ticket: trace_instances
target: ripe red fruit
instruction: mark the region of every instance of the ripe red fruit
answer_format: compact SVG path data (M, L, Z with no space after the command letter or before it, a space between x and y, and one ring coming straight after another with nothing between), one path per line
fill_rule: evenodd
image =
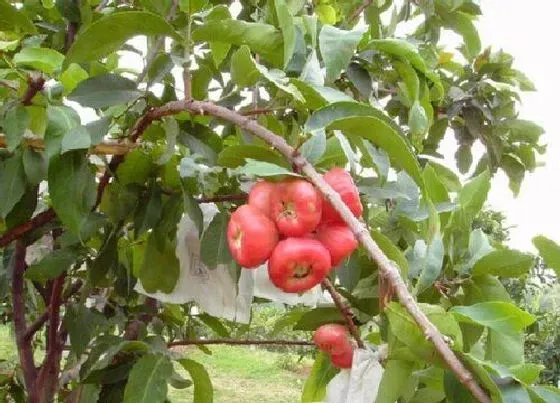
M313 336L313 341L319 349L329 354L340 354L344 353L350 343L349 344L348 333L346 327L340 324L335 324L331 323L320 326L315 332Z
M272 220L267 217L256 208L250 205L243 205L236 210L232 215L228 224L227 231L227 236L229 248L233 257L242 267L251 268L258 266L264 263L270 256L278 242L278 232Z
M363 207L360 199L358 190L350 174L342 169L335 167L323 175L324 180L340 195L342 199L356 217L360 217L363 211ZM326 199L323 201L322 217L322 221L327 222L337 222L342 223L344 222L338 213Z
M343 369L351 368L353 359L353 349L352 344L348 343L345 348L343 352L339 354L335 354L331 355L331 362L335 367Z
M346 225L331 222L322 224L317 228L315 238L321 242L328 250L331 256L331 263L333 267L338 266L341 261L352 254L358 245L358 243L351 230Z
M275 183L264 181L259 181L252 187L249 194L248 203L250 205L257 208L264 214L268 217L271 217L271 196L274 191L276 187Z
M302 293L310 289L321 282L325 277L331 268L330 257L327 249L318 240L303 238L289 238L280 241L274 250L268 262L268 269L269 277L273 284L284 291L290 293Z
M313 185L304 180L295 180L279 184L271 196L271 206L272 216L278 227L279 232L285 236L294 237L302 236L315 229L321 220L322 198L320 194Z

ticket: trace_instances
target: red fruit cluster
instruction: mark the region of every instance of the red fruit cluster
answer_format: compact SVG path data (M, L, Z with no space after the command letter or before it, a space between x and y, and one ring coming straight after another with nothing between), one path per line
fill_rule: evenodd
M314 333L313 340L316 346L330 356L332 365L338 368L352 368L353 351L354 349L348 332L344 325L336 324L326 324L319 327Z
M329 274L330 270L351 254L358 245L354 235L331 205L312 184L302 179L296 179L277 183L260 181L251 190L247 204L240 207L232 214L227 231L228 244L233 257L244 268L254 268L268 261L268 270L269 276L274 285L286 292L295 293L302 293L317 285ZM357 218L363 213L358 191L350 175L342 169L334 168L325 174L324 178L338 193Z

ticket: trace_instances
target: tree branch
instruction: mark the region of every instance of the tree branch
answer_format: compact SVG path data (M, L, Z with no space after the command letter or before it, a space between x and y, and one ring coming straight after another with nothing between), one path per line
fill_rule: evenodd
M356 10L351 16L348 21L348 24L352 24L362 13L366 8L372 4L373 0L365 0L363 4L356 9Z
M28 87L26 91L21 100L21 103L26 106L32 105L32 100L36 94L42 90L45 84L45 80L41 73L34 73L28 77Z
M26 340L30 340L36 332L40 330L49 317L50 307L50 303L46 311L33 322L26 330L24 336ZM75 282L64 296L61 302L61 306L62 305L66 304L73 295L78 292L82 285L83 284L81 280Z
M97 155L126 155L131 149L135 148L135 144L131 144L127 142L106 141L90 148L90 153ZM22 139L24 145L40 151L45 150L45 144L43 138L36 136L29 136ZM0 148L6 148L7 146L6 138L4 134L0 134Z
M176 341L168 343L168 347L178 346L193 345L214 345L218 344L235 345L285 345L314 346L314 342L299 340L248 340L226 339L210 339L206 340L186 340Z
M346 322L348 328L350 332L356 341L359 348L366 348L362 340L358 329L353 320L353 316L351 311L349 307L343 302L340 295L336 290L334 286L327 277L322 281L322 284L327 290L331 296L335 304L343 316Z
M171 102L161 107L151 111L151 116L158 118L186 110L194 114L208 114L232 123L262 139L280 152L295 166L308 177L341 216L358 240L364 247L371 259L377 263L381 275L385 276L389 281L400 301L430 341L456 376L471 392L475 398L484 403L490 402L489 397L476 381L470 372L455 355L437 329L419 308L400 275L397 265L387 257L374 241L365 227L353 214L342 200L339 194L331 188L310 163L283 139L259 124L257 122L228 109L205 101L194 101L185 100Z
M15 240L20 238L28 232L37 228L38 228L51 221L56 217L55 211L51 208L39 214L27 221L3 233L0 239L0 248L6 247L10 243Z
M33 357L33 351L30 343L25 338L26 327L25 320L25 310L24 281L23 277L26 267L25 261L26 251L26 247L23 242L19 241L16 243L14 265L12 276L12 298L13 318L16 336L16 341L26 389L31 390L34 385L36 377L36 370Z

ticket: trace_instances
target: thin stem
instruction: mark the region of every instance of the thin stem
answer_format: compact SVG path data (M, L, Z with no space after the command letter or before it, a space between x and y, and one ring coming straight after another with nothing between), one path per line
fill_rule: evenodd
M28 87L26 92L21 99L21 103L26 106L32 105L32 100L36 94L42 90L44 86L45 82L45 78L40 73L36 73L29 76L28 79Z
M202 203L220 202L233 201L242 201L247 200L248 195L246 194L232 194L230 195L225 195L209 197L203 197L195 199L197 202Z
M352 24L362 13L366 8L372 4L373 0L365 0L363 4L356 9L356 10L351 16L348 21L348 24Z
M190 69L191 45L191 35L192 17L189 12L186 30L183 69L184 91L184 97L187 101L192 99L192 77Z
M301 340L249 340L227 339L209 339L207 340L184 340L176 341L168 343L168 347L178 346L193 345L213 345L217 344L236 345L286 345L309 346L314 346L313 342Z
M53 220L56 216L55 211L51 208L39 214L27 221L9 230L2 234L0 238L0 248L5 247L13 241L20 238L30 231L38 228Z
M359 348L366 348L360 336L360 332L354 322L352 313L349 308L342 300L342 298L328 278L325 278L322 283L323 287L328 291L332 298L336 306L343 316L346 322L348 328L353 337L356 341Z

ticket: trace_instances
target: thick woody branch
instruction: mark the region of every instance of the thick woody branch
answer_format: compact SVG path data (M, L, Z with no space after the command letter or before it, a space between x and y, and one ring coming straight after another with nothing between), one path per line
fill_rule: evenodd
M186 340L176 341L168 343L168 347L178 346L195 345L214 345L218 344L235 345L280 345L291 346L289 345L298 346L314 346L313 342L301 340L248 340L226 339L209 339L207 340Z
M112 142L103 142L95 146L91 147L90 152L91 154L100 155L125 155L136 146L127 142ZM45 144L43 138L36 136L31 136L29 137L25 137L21 140L24 145L40 151L45 150ZM7 144L5 135L0 134L0 148L6 148Z
M353 316L351 311L349 307L342 300L340 294L336 290L334 286L327 277L322 282L323 287L328 291L332 298L336 306L342 314L346 322L348 328L353 337L356 341L359 348L366 348L362 340L358 329L353 320Z
M16 336L16 343L24 378L26 389L30 391L33 386L36 378L36 370L33 357L33 352L31 344L25 338L26 325L25 324L25 315L24 274L26 267L25 261L26 251L26 247L22 241L16 242L14 265L12 279L12 294L13 318Z

